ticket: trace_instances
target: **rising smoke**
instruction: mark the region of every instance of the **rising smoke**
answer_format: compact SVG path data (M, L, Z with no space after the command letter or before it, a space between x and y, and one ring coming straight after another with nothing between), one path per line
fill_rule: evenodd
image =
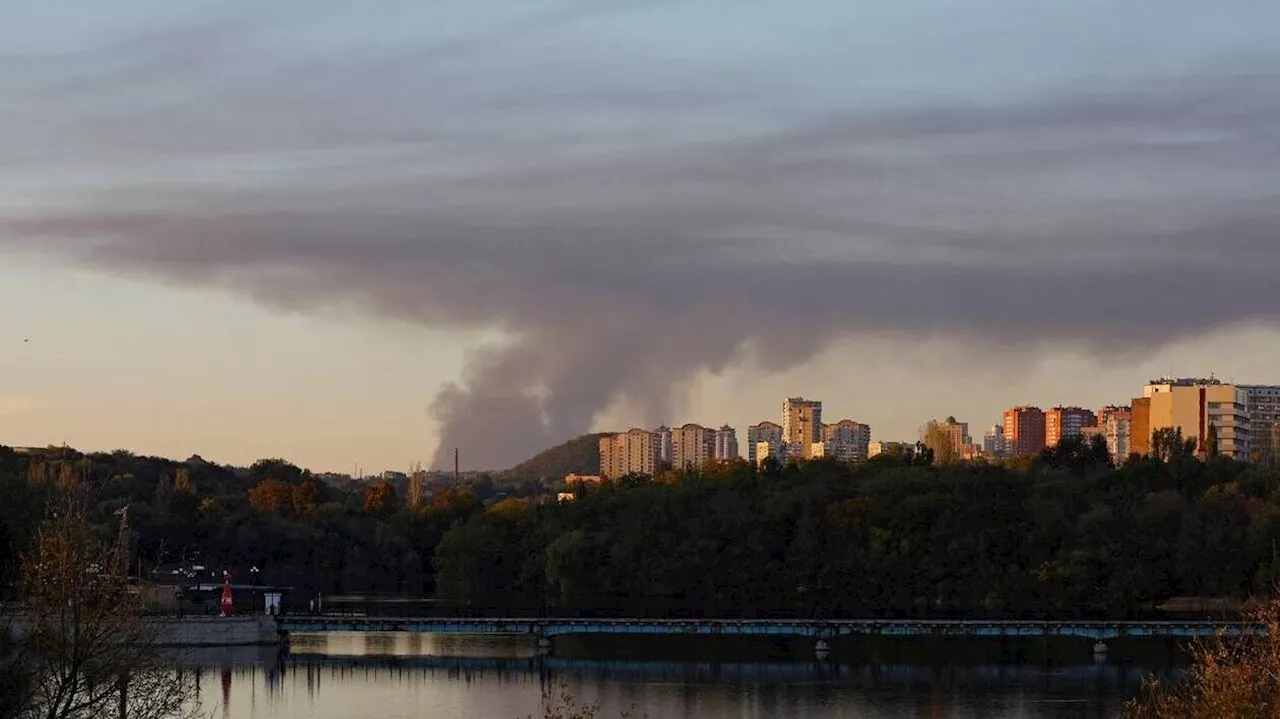
M1242 59L1238 67L1201 66L1177 78L1119 78L989 97L935 97L863 107L855 98L832 99L789 113L783 88L702 65L650 64L633 47L605 48L574 12L550 16L557 43L537 44L510 32L476 32L477 43L406 40L393 48L286 54L266 41L298 29L225 23L90 47L77 56L26 54L23 75L0 74L0 85L19 112L0 126L0 180L43 201L0 206L0 248L46 253L89 266L177 283L222 286L276 306L307 311L337 304L434 328L500 330L509 342L476 353L459 383L445 387L432 403L444 448L458 447L478 466L501 467L589 428L595 415L622 396L652 423L668 416L671 386L701 371L722 372L749 350L766 369L796 366L838 339L856 334L953 335L1004 345L1069 343L1112 349L1181 338L1235 322L1280 319L1273 278L1279 268L1280 90L1257 79L1280 67L1271 54ZM529 33L548 23L514 24Z

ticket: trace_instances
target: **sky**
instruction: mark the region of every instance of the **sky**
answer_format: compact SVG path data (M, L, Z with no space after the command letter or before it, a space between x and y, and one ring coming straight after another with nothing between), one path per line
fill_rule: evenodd
M927 419L952 415L980 429L1013 403L1098 405L1128 400L1148 378L1174 373L1280 385L1280 45L1273 41L1280 5L1264 0L1234 0L1213 7L1189 0L913 0L894 2L675 0L493 0L483 3L135 0L129 3L0 1L0 324L0 444L56 444L244 464L275 455L323 471L378 471L448 461L459 446L466 468L500 469L582 432L662 423L747 424L777 417L785 395L822 398L827 416L871 423L874 439L911 439Z

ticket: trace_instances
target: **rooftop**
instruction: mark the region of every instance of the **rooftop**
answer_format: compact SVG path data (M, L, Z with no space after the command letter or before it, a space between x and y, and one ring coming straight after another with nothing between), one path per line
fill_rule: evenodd
M1219 385L1223 383L1212 375L1208 378L1180 378L1166 377L1149 381L1147 385L1184 386Z

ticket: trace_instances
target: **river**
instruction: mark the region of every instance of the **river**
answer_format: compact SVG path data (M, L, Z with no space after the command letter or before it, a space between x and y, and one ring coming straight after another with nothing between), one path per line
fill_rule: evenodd
M797 647L766 643L720 646L671 644L638 647L628 639L558 643L554 657L538 658L535 645L523 638L371 634L296 635L288 656L272 650L221 650L186 653L181 660L199 671L202 710L222 719L413 719L540 719L546 692L567 692L582 701L600 704L599 719L646 716L652 719L753 719L771 717L806 719L928 717L1035 719L1114 716L1148 673L1176 673L1177 655L1165 647L1126 647L1098 661L1079 646L954 643L948 645L867 643L836 648L828 661L818 662Z

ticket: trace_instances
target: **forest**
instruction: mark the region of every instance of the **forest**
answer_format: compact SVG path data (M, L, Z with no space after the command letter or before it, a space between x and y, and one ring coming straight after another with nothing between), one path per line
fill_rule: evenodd
M1268 594L1280 572L1280 468L1196 456L1193 447L1168 441L1154 457L1131 457L1116 467L1100 446L1068 441L1040 456L1002 464L937 464L927 452L848 465L826 460L752 467L740 461L574 488L574 501L556 501L556 495L504 496L485 478L465 483L399 486L386 482L334 486L282 460L265 460L242 472L198 461L178 462L123 454L83 455L65 449L25 456L0 448L0 574L8 585L47 501L67 482L87 483L93 491L95 520L106 537L119 533L119 510L126 506L140 573L164 576L171 566L204 566L208 570L260 568L260 582L294 587L297 594L370 593L434 597L459 612L591 612L739 616L918 616L922 615L1069 616L1087 612L1123 616L1152 612L1173 597L1244 599Z

